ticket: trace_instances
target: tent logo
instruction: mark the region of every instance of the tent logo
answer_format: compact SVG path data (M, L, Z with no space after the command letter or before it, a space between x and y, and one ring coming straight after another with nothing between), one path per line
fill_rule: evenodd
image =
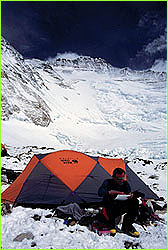
M73 159L67 158L63 157L65 158L60 158L60 161L64 163L62 164L70 165L74 164L78 164L78 160L76 159L75 159L71 158Z

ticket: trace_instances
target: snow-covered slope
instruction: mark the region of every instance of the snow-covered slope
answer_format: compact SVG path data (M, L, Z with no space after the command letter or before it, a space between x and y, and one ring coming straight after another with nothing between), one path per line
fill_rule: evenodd
M158 60L156 60L151 69L152 70L158 72L164 72L162 71L166 72L167 68L167 61L166 61L162 59Z

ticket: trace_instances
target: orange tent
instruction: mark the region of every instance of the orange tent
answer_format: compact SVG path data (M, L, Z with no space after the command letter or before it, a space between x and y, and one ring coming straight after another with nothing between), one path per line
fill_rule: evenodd
M108 178L111 178L113 171L116 167L120 167L126 171L126 175L133 191L137 189L145 194L149 198L159 198L145 184L126 164L123 159L108 159L101 157L93 157L79 152L68 150L63 150L51 153L34 155L24 170L14 182L2 193L1 198L2 202L6 202L25 205L29 204L48 205L54 205L67 204L73 202L80 204L89 204L98 203L102 200L98 195L98 190L103 181Z

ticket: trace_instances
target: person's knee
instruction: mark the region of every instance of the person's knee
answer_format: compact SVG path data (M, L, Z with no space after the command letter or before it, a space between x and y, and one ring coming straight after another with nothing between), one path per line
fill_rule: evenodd
M128 205L127 208L128 212L130 212L134 214L138 214L137 213L139 207L139 203L137 199L132 199L128 201Z
M129 200L128 201L129 205L132 206L138 206L139 204L139 203L138 199L134 198L133 198Z

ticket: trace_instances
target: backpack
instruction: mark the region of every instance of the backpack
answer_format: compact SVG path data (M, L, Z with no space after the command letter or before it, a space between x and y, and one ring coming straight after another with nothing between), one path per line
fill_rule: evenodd
M145 199L139 206L139 211L136 222L143 226L144 228L144 226L148 226L151 224L149 223L155 224L156 221L160 221L161 220L158 215L155 214L153 206L151 201L149 200L145 201Z

